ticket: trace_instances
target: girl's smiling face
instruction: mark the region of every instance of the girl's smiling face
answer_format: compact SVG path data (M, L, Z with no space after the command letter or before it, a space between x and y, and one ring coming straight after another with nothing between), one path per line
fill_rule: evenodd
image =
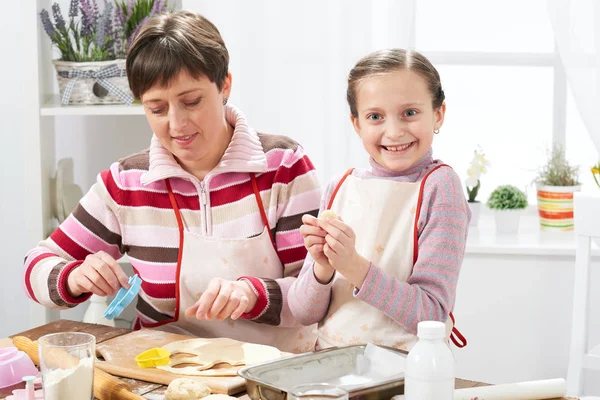
M431 149L434 133L442 127L445 111L445 102L437 109L433 109L433 99L425 79L420 75L408 69L398 69L388 73L369 75L360 80L356 88L356 106L357 116L350 116L354 127L369 155L380 165L390 170L399 172L407 170L417 163Z

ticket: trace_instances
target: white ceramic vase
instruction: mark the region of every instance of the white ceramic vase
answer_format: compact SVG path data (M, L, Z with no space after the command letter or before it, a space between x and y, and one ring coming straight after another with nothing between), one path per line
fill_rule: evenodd
M83 322L87 323L100 324L112 327L115 327L115 320L109 320L103 317L104 312L108 306L108 302L106 297L102 297L95 294L91 296L88 307L84 315Z
M480 216L482 205L482 203L478 201L474 201L476 202L468 202L469 207L471 211L471 215L470 226L473 227L477 227Z
M521 208L516 210L495 210L495 214L496 228L497 232L501 234L514 234L518 233L520 218L522 212Z

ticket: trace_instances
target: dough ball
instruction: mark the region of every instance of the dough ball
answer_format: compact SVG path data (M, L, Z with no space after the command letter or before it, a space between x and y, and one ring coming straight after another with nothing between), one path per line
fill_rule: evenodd
M332 219L336 219L338 218L336 214L333 211L329 210L324 210L319 217L319 219L323 220Z
M210 388L203 383L194 380L189 378L179 378L172 381L168 386L166 393L166 400L196 400L207 397L211 392Z
M203 398L206 400L223 400L236 399L238 398L230 396L223 394L213 394Z

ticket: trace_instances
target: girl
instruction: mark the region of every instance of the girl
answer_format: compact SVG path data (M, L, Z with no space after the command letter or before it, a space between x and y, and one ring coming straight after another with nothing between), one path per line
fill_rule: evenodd
M364 170L350 169L342 178L331 181L321 202L320 219L304 214L301 230L308 255L298 279L290 288L288 302L293 315L305 325L319 322L317 348L372 342L408 351L416 341L417 323L424 320L447 321L449 335L452 328L451 311L454 305L456 286L463 257L470 214L459 177L451 168L432 158L431 142L442 126L446 109L439 74L429 61L419 53L397 49L376 51L361 59L349 73L347 95L353 125L370 157L371 168ZM453 340L459 348L467 344L456 330L463 343Z

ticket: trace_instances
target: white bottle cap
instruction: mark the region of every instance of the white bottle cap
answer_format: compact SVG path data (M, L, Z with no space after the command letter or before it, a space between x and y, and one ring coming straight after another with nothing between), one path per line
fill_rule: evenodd
M438 339L444 339L446 332L446 327L444 323L436 321L423 321L418 324L418 337L424 339L429 339L433 340Z

